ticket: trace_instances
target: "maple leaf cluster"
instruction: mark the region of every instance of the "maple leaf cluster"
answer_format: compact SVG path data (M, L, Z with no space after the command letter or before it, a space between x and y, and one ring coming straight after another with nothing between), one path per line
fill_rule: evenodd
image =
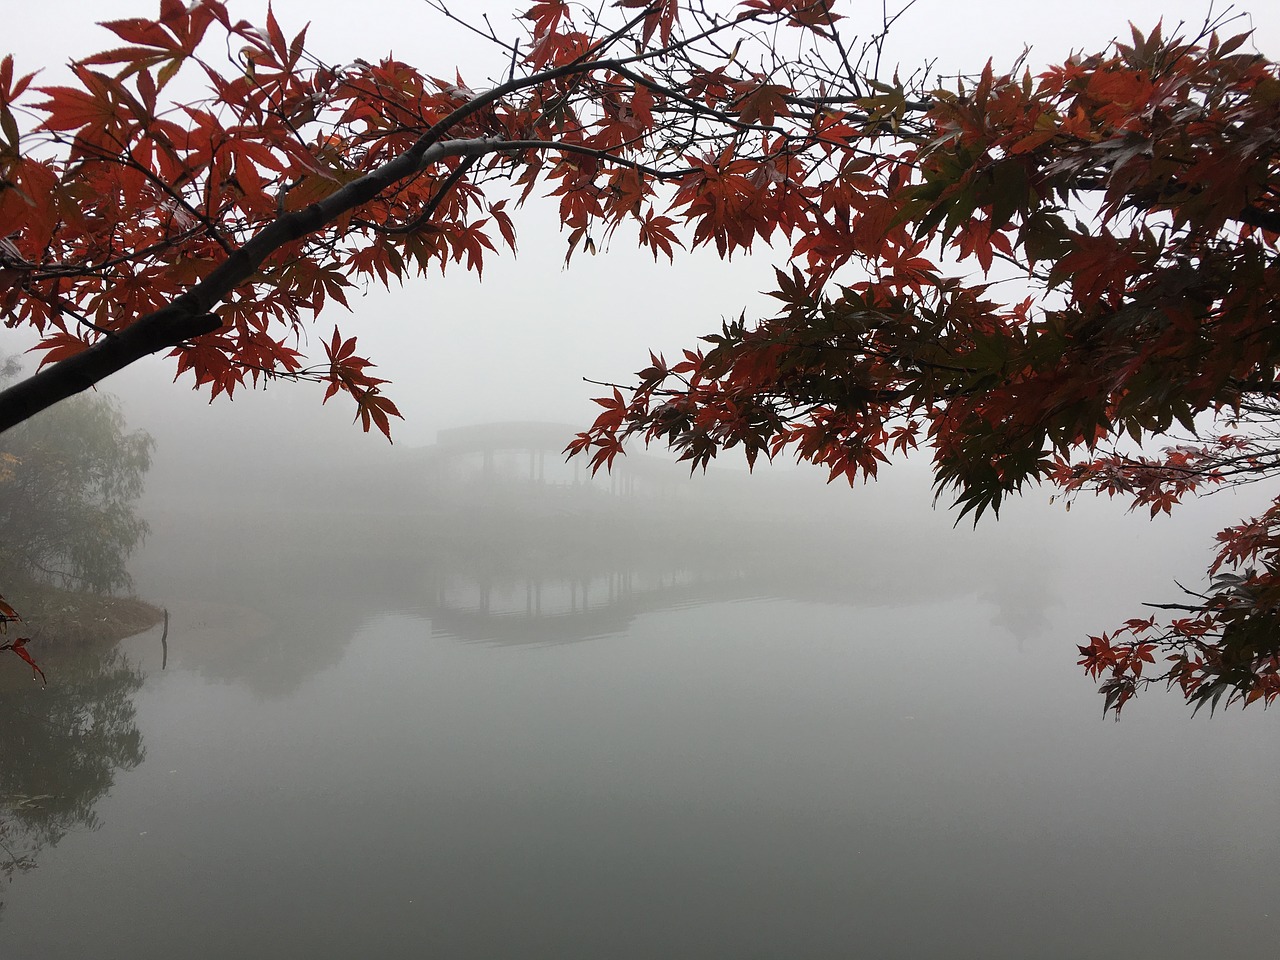
M642 247L670 259L691 237L729 253L796 226L802 199L789 190L792 168L814 134L773 128L792 108L792 68L769 48L766 32L781 24L799 25L816 39L835 21L822 2L747 3L727 17L668 0L619 3L620 24L605 24L562 0L534 2L512 40L491 32L508 77L472 88L455 72L437 77L394 59L334 66L319 61L307 50L305 29L290 36L269 9L263 27L235 19L220 0L160 0L159 16L105 22L117 45L71 63L72 83L42 86L7 57L0 61L0 316L37 332L43 370L0 396L0 430L151 352L170 351L182 375L214 397L271 378L315 380L355 401L358 421L387 435L398 411L353 339L335 330L324 363L307 363L306 334L316 315L334 303L346 309L351 288L452 268L483 272L486 256L517 243L512 211L536 193L557 199L569 254L607 241L627 222ZM174 104L165 94L177 77L189 74L208 86L205 98ZM756 50L752 69L731 67L720 48L746 45Z
M26 649L27 644L31 642L29 637L18 637L13 640L0 643L0 652L11 651L29 665L33 672L33 676L39 675L43 683L47 684L47 679L43 671L34 659ZM15 609L0 596L0 633L6 633L9 623L21 623L22 619Z
M1280 73L1274 63L1243 49L1247 36L1165 40L1157 30L1095 56L1077 58L1038 75L994 72L932 91L867 81L868 94L818 120L830 164L789 166L785 178L798 203L790 267L775 272L779 313L755 323L731 321L675 366L656 356L631 389L600 400L607 411L570 446L605 467L632 437L668 444L697 469L725 449L741 447L748 461L787 454L826 467L831 479L872 478L894 455L928 448L937 492L974 520L1037 483L1055 486L1068 501L1083 490L1123 497L1153 515L1170 512L1184 497L1227 483L1267 479L1280 467L1277 305L1280 301ZM1273 702L1280 693L1280 524L1277 509L1223 533L1207 590L1167 607L1188 614L1168 622L1139 618L1081 648L1081 665L1101 682L1105 708L1117 714L1141 687L1163 682L1196 704ZM1027 295L1012 302L995 295L995 282L1017 281ZM1158 454L1143 454L1141 442L1166 437Z

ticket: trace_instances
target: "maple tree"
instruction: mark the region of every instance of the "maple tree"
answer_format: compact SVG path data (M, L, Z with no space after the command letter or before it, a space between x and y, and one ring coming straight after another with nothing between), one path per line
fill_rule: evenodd
M968 83L927 91L875 83L856 120L841 112L835 122L854 128L849 147L831 151L831 167L809 167L787 174L810 203L789 269L777 269L778 314L757 323L731 321L674 365L655 355L632 389L597 400L606 409L572 447L607 466L631 435L666 442L697 467L727 448L741 447L749 463L788 452L849 480L875 477L881 465L922 445L931 450L935 492L975 519L1035 483L1050 484L1069 501L1082 490L1122 497L1156 517L1196 491L1272 478L1280 467L1277 298L1280 293L1280 75L1274 63L1242 49L1248 36L1165 40L1158 29L1094 56L1078 57L1038 75L985 71ZM1196 706L1273 701L1280 693L1280 505L1221 533L1207 590L1161 607L1180 616L1135 618L1081 646L1081 665L1100 682L1106 710L1117 714L1140 688L1159 682L1177 688ZM1011 302L995 297L996 284L1014 278L1025 292ZM1160 452L1144 453L1142 440L1163 438Z
M931 451L937 491L975 519L1033 483L1127 497L1155 515L1203 487L1269 477L1279 461L1272 425L1280 404L1275 327L1280 78L1273 63L1246 50L1247 36L1164 39L1159 29L1033 75L1023 67L943 83L880 77L876 68L886 25L854 43L834 0L747 0L714 8L679 0L623 0L598 12L560 0L533 2L514 41L473 26L500 50L505 78L473 89L459 76L435 77L394 59L334 66L319 61L269 13L262 29L234 18L217 0L162 0L158 17L105 23L122 45L74 62L72 85L41 85L8 57L0 62L0 313L40 334L41 371L0 394L0 431L150 353L170 351L178 371L215 396L270 378L314 379L353 400L362 426L388 434L398 412L354 340L334 328L321 363L309 366L300 346L307 323L354 285L454 267L481 272L487 255L516 245L515 211L536 193L554 198L572 253L628 232L656 258L707 245L726 257L767 243L788 261L776 271L779 313L755 322L733 320L673 364L656 355L632 385L615 387L596 423L568 447L600 469L612 463L629 437L668 443L696 468L725 448L741 447L749 461L791 453L852 481L921 446ZM1082 666L1101 680L1107 709L1118 711L1145 684L1167 682L1198 704L1271 702L1280 692L1280 506L1223 534L1207 592L1189 597L1173 620L1136 619L1082 647ZM174 106L164 93L181 73L209 84L204 98ZM1170 437L1159 454L1139 448L1150 437Z

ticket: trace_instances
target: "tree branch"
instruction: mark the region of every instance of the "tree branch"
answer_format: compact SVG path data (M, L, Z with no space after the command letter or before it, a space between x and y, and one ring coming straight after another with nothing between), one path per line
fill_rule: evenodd
M286 244L315 232L345 213L369 201L395 183L448 156L476 156L502 149L502 141L487 139L458 140L424 145L425 136L409 150L309 207L277 217L184 294L170 304L144 316L75 355L59 361L0 393L0 433L59 401L87 389L142 357L220 329L222 322L212 311L230 292L251 278L271 254Z
M1264 229L1274 233L1280 233L1280 212L1263 210L1253 206L1246 206L1236 218L1244 223Z

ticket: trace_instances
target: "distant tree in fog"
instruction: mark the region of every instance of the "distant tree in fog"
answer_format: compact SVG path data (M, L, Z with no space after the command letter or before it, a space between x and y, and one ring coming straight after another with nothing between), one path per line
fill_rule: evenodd
M147 525L135 512L154 443L144 431L129 432L115 400L104 395L80 395L62 403L0 435L0 581L8 590L14 583L33 580L105 594L132 586L125 562L146 535ZM15 374L16 366L10 361L0 373Z

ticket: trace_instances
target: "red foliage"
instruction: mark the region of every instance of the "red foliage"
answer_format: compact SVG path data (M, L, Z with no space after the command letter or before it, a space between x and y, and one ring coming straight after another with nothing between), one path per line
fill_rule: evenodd
M599 400L604 412L568 449L608 468L631 437L668 443L696 469L726 448L741 447L748 461L790 453L851 481L873 476L894 456L929 448L937 487L975 519L1033 483L1123 497L1156 515L1204 487L1269 476L1280 463L1271 425L1280 409L1279 264L1280 73L1266 58L1240 52L1248 37L1165 39L1158 30L1031 76L994 70L943 89L914 89L855 70L830 0L743 0L728 17L679 0L619 0L613 25L561 0L537 0L520 21L527 35L503 48L505 82L480 92L390 59L331 67L307 54L305 30L289 37L269 11L263 29L233 19L218 0L162 0L158 17L105 24L122 45L74 63L72 84L38 87L7 58L0 62L0 315L40 333L45 370L0 396L0 429L150 352L170 351L178 370L215 395L267 378L313 379L354 401L358 421L387 435L398 412L354 339L334 329L322 364L309 365L300 348L303 329L353 285L445 269L483 270L485 257L518 241L512 213L541 187L557 202L571 254L628 227L655 258L707 244L725 258L773 242L790 263L777 273L777 316L730 322L673 366L655 356L634 385ZM1223 533L1211 584L1173 622L1133 621L1082 649L1115 712L1142 686L1165 681L1198 704L1275 699L1280 548L1274 512ZM180 70L198 73L213 92L175 109L162 92ZM994 280L1025 282L1014 302L1000 302ZM1138 454L1137 442L1167 436L1162 454Z
M47 680L42 670L26 649L26 645L30 642L29 638L21 637L14 640L0 643L0 652L7 650L11 651L32 667L33 675L39 674L43 684L47 684ZM21 618L12 606L0 596L0 632L5 632L9 623L21 623Z

